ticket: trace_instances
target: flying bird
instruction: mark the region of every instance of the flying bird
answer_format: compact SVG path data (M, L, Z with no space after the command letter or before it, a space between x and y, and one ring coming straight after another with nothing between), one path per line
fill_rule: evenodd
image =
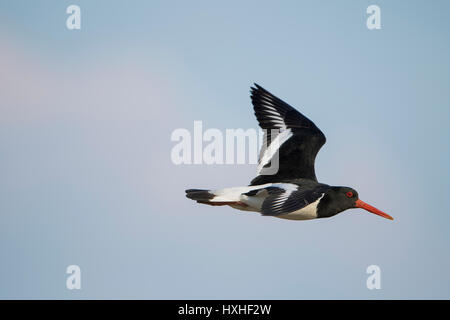
M265 131L264 144L260 153L258 168L258 176L253 179L249 186L227 188L214 190L196 189L186 189L186 197L201 203L214 206L220 206L227 205L238 210L259 212L263 215L292 220L304 220L331 217L348 209L361 208L382 217L393 220L391 216L366 203L359 199L358 192L353 188L342 186L332 186L318 182L316 176L314 167L316 155L326 141L324 134L314 123L295 109L260 86L256 84L251 89L251 99L256 117L261 128Z

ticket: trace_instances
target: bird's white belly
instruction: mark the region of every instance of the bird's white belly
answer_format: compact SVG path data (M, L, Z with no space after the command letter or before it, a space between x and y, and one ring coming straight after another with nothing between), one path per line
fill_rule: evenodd
M313 219L317 218L317 206L320 200L323 196L319 198L319 199L312 203L296 211L290 213L272 216L277 218L293 220L306 220ZM237 209L247 211L253 211L260 212L261 207L265 197L257 196L259 197L248 197L244 196L240 199L249 207L238 207L232 206Z
M313 219L317 218L317 206L319 202L319 200L316 201L296 211L289 213L275 216L275 217L283 219L296 220L306 220Z

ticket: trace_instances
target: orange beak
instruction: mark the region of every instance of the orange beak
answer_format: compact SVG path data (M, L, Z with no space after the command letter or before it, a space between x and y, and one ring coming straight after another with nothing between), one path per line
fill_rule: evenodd
M391 216L387 214L368 204L358 199L355 203L355 205L356 207L364 209L370 212L385 218L387 219L394 220Z

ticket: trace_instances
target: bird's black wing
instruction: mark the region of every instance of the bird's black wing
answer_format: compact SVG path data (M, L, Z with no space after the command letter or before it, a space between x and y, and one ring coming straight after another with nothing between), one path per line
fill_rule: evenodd
M255 114L260 126L265 132L264 136L265 142L260 154L258 176L252 180L251 185L256 185L274 182L280 182L302 178L317 181L314 168L315 159L318 152L326 140L325 136L314 123L292 107L260 86L256 84L251 89L251 98L254 108Z
M294 212L303 208L321 198L330 187L327 185L318 184L315 188L303 190L301 188L295 189L271 188L269 191L269 195L265 198L261 208L261 214L275 216Z

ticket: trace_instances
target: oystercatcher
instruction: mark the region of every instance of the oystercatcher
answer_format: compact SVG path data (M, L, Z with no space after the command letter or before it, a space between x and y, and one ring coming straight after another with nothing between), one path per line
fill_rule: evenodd
M348 209L355 208L361 208L387 219L394 220L391 216L366 203L359 199L357 191L350 187L338 186L332 186L318 182L315 173L314 164L317 153L326 140L325 136L315 124L295 109L260 86L256 84L251 89L251 98L255 114L261 128L265 131L264 144L260 154L258 169L258 176L252 180L249 186L220 189L215 190L193 189L186 190L187 197L200 203L217 206L227 205L239 210L260 212L262 215L294 220L302 220L331 217ZM274 162L278 170L269 174L265 174L264 170L271 168Z

